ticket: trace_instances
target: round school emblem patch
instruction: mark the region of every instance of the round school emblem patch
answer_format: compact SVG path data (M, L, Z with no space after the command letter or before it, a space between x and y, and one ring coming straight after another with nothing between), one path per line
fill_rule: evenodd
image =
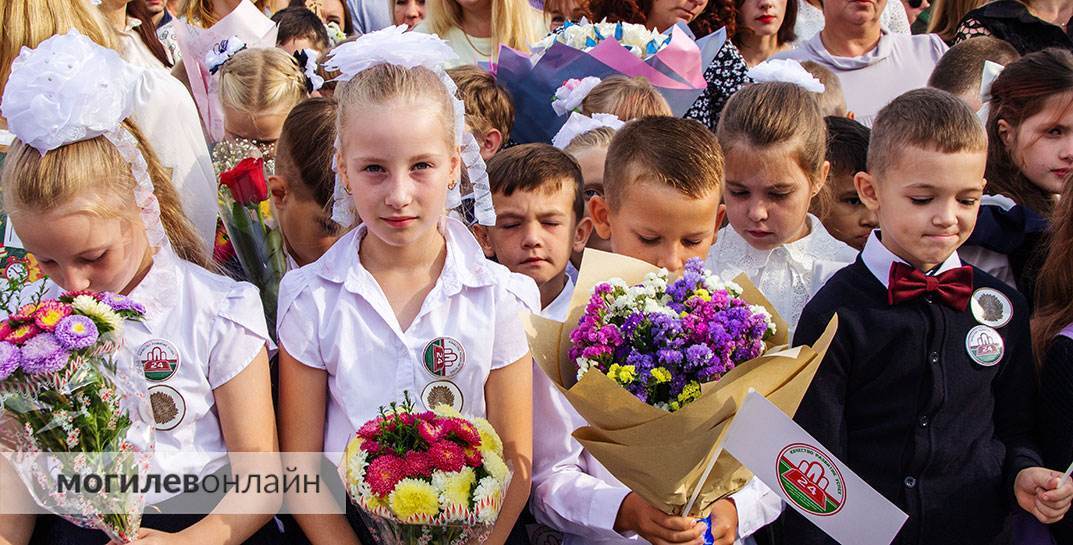
M180 356L175 346L168 341L161 339L154 339L143 344L138 351L138 357L143 369L145 377L148 381L161 382L170 379L178 370L180 363Z
M423 353L423 363L426 370L433 376L439 378L452 378L461 371L465 363L465 351L461 343L450 337L439 337L426 344Z
M464 403L464 397L460 388L452 382L445 380L437 380L426 385L421 394L422 401L427 410L431 410L440 405L448 405L461 413Z
M985 325L978 325L970 330L966 338L966 349L970 357L976 364L986 367L994 366L1000 362L1004 354L1004 341L999 333L994 329Z
M830 516L840 511L845 503L846 495L845 482L837 466L821 449L802 443L796 443L788 446L781 451L778 457L776 471L779 477L779 483L787 498L804 511L819 516Z
M970 309L975 319L982 324L995 328L1000 328L1006 325L1012 318L1013 312L1011 300L1004 294L992 288L981 288L974 291L970 300Z
M185 416L186 410L185 400L175 389L165 385L159 385L149 388L149 401L153 411L156 430L167 431L173 429L179 425Z

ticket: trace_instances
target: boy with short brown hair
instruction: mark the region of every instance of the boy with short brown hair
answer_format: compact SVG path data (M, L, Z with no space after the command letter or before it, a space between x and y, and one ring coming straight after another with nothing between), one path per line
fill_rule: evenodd
M475 66L463 65L446 71L458 87L458 95L465 107L465 120L467 128L471 131L481 148L481 156L486 162L508 142L514 121L515 109L511 96L505 88L497 83L495 76Z
M837 310L840 327L796 415L799 423L873 487L910 516L895 542L902 545L991 543L1002 532L1012 501L1045 523L1056 521L1068 510L1073 484L1058 486L1061 473L1043 468L1032 437L1035 387L1027 302L1017 291L979 269L962 263L956 251L973 230L984 186L987 138L973 110L951 94L933 89L920 89L901 95L880 111L873 124L866 171L856 174L855 183L861 199L877 216L880 230L872 233L856 262L836 273L804 308L792 344L814 343ZM787 544L835 543L794 511L783 514Z

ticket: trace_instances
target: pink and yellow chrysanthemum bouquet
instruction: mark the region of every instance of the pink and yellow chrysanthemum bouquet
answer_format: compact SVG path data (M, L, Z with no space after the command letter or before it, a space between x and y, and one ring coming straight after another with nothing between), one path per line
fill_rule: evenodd
M416 413L408 396L403 403L381 409L380 415L362 426L348 444L339 470L351 501L358 507L372 534L383 545L457 545L483 542L491 532L499 514L512 475L503 457L503 443L491 424L482 418L467 418L448 406L440 405L432 411Z
M80 492L58 486L59 475L131 475L148 468L152 445L152 426L144 416L146 386L140 369L127 369L133 359L117 357L125 321L142 319L145 309L133 300L114 293L69 292L56 299L41 299L39 292L0 323L0 444L12 452L11 461L36 502L80 526L103 530L110 538L124 543L134 538L140 526L143 495L136 492L94 493ZM12 302L14 289L6 288L0 302Z

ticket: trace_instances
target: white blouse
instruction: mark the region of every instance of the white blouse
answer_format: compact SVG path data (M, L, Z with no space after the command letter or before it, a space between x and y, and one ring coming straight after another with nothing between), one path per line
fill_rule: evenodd
M123 350L134 356L134 369L145 374L155 428L155 451L152 468L153 473L206 476L228 464L228 449L221 429L213 392L247 368L261 351L271 344L257 288L208 271L178 257L169 246L157 251L150 271L128 296L146 307L145 321L127 323L124 329ZM162 492L147 494L147 504L156 504L177 494ZM54 298L65 291L47 279L47 297Z
M806 41L821 31L825 25L825 19L821 8L814 6L805 0L798 0L798 11L794 29L796 37L795 45ZM911 29L905 9L900 0L888 0L886 7L880 16L880 25L894 33L911 34Z
M286 274L279 289L278 341L299 363L328 372L329 403L324 436L324 450L336 461L355 430L378 414L378 408L409 395L418 407L446 403L468 415L484 417L486 413L484 387L490 372L515 362L528 353L528 343L521 321L522 310L539 310L539 294L532 280L485 259L482 249L463 223L445 217L439 226L447 241L447 255L443 270L410 326L403 331L388 301L374 277L361 263L357 252L367 231L363 224L341 238L316 262Z
M779 246L771 250L758 250L749 245L730 225L720 230L717 241L709 251L706 266L724 279L729 280L744 272L757 287L768 299L790 327L790 339L805 304L836 271L853 262L858 254L855 250L829 234L818 218L810 214L806 217L810 227L810 233L797 241Z

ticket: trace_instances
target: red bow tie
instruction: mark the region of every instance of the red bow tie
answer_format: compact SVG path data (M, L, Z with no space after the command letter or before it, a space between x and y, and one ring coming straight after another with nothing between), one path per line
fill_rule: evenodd
M888 294L888 302L892 305L929 294L935 294L940 301L960 312L967 308L972 292L972 269L969 265L952 269L937 275L927 275L915 268L900 262L893 262L890 270Z

